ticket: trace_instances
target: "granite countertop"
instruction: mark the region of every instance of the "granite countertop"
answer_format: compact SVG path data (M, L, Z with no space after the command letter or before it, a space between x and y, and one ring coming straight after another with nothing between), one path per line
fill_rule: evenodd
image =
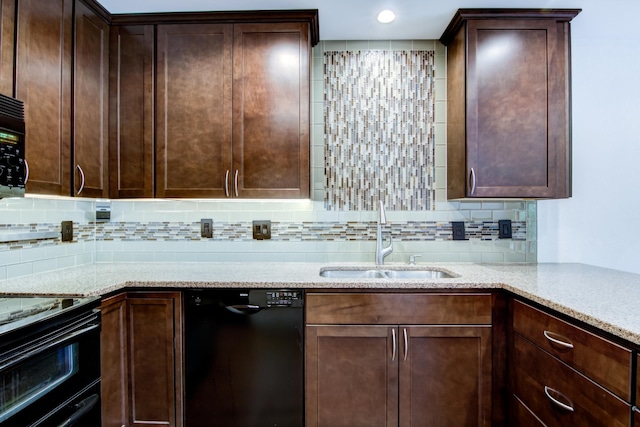
M127 287L146 288L209 288L222 287L338 289L504 289L640 345L640 275L581 264L498 264L446 263L421 263L413 267L402 264L386 264L384 269L430 268L449 272L454 278L424 279L359 279L326 278L319 275L321 268L331 267L336 269L356 267L376 268L372 263L246 263L102 263L60 270L0 281L0 295L23 295L94 296L105 295Z

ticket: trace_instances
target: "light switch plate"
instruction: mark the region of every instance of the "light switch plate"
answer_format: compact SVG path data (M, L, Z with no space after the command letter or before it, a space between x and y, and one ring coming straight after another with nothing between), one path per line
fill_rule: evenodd
M213 226L213 220L211 219L201 219L201 237L206 238L212 238L213 236L213 232L212 228Z
M499 238L502 239L512 238L512 225L511 220L499 220Z
M61 226L61 238L62 242L68 242L73 240L73 221L62 221Z
M271 239L271 220L253 220L253 239L260 240L266 240Z
M452 239L455 240L466 240L465 237L465 227L464 222L460 221L453 221L455 222L451 222L452 226L452 235L453 235Z

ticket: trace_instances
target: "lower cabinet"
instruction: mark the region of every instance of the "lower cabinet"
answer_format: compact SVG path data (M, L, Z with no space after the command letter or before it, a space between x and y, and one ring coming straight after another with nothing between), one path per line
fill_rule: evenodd
M632 350L519 301L514 301L512 305L513 321L513 332L510 342L511 419L509 425L518 427L543 426L625 427L631 425L630 415Z
M102 397L103 427L151 425L182 426L182 370L181 329L182 309L181 294L177 292L126 292L104 300L102 306L101 362L102 366Z
M308 293L307 298L306 357L306 426L356 427L389 426L491 426L492 371L491 328L491 295L353 293L319 294Z
M640 427L640 370L637 369L636 372L635 384L636 392L636 405L633 406L634 427ZM636 355L636 367L640 366L640 355Z

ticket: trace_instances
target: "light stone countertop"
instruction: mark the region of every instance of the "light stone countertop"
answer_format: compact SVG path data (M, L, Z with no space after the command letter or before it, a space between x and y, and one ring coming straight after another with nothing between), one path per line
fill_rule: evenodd
M372 263L245 263L99 263L0 281L0 295L40 295L89 296L106 295L124 288L214 288L218 287L339 289L504 289L608 332L634 343L640 345L640 275L581 264L483 264L461 263L420 263L413 267L402 264L385 264L384 269L430 268L453 273L454 278L431 279L349 279L327 278L319 276L321 268L331 267L337 269L353 267L376 268Z

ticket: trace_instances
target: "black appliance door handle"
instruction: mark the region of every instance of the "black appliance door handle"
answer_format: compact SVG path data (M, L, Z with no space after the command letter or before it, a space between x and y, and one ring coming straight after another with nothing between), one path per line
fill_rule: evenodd
M100 323L94 323L82 328L74 330L63 335L45 342L43 344L31 349L29 349L3 361L0 362L0 371L5 370L17 364L22 361L53 348L63 344L79 336L100 328Z
M254 314L262 310L262 307L256 305L246 304L240 304L234 305L225 306L226 309L236 314L240 314L247 315Z
M99 400L99 396L96 394L94 394L73 405L77 410L66 420L57 427L71 427L85 415L95 407Z

